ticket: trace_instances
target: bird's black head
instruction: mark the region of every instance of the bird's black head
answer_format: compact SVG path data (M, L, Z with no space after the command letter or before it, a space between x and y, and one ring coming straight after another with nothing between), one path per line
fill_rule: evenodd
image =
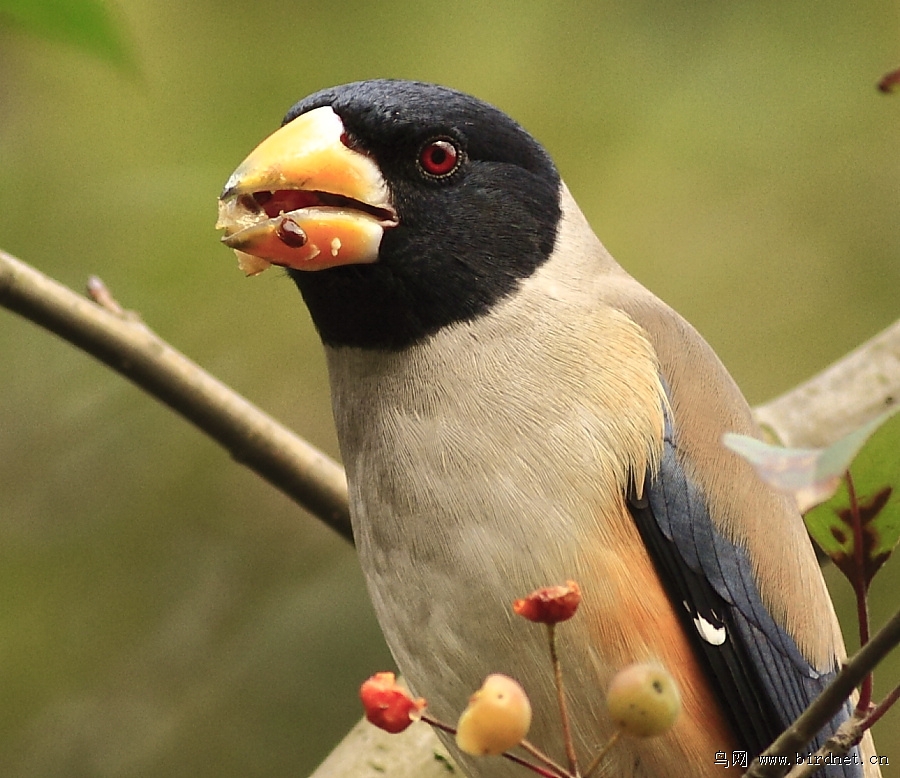
M523 129L501 111L482 101L446 87L409 81L375 80L348 84L318 92L297 103L285 116L285 124L316 109L330 107L343 123L342 144L374 161L387 188L398 225L385 229L375 263L344 264L315 272L289 268L325 344L399 350L425 339L443 327L483 315L549 258L554 248L560 216L560 177L545 150Z

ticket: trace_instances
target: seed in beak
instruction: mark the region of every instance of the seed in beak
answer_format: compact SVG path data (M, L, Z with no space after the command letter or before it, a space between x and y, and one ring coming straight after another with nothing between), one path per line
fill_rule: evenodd
M301 248L307 243L308 239L306 232L302 229L298 223L288 216L283 216L277 226L275 231L276 235L284 244L290 248Z

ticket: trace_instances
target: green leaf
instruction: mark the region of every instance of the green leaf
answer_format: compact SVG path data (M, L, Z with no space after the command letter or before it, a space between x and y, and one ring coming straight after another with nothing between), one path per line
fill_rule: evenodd
M867 441L849 468L861 523L862 551L861 570L857 569L854 553L855 548L850 496L847 483L843 482L832 499L810 511L805 518L810 533L841 570L852 580L856 573L861 573L866 585L889 557L900 539L900 413L879 419L883 422Z
M724 445L746 459L764 481L795 497L813 538L851 580L855 580L858 574L867 584L900 541L900 413L893 409L840 439L829 447L822 449L791 449L773 445L745 436L728 434L723 437ZM855 541L851 501L845 476L848 471L851 475L861 527L863 551L860 568L854 555Z
M130 52L107 5L101 0L0 0L0 23L8 23L47 39L63 41L77 46L119 66L132 67L133 61Z

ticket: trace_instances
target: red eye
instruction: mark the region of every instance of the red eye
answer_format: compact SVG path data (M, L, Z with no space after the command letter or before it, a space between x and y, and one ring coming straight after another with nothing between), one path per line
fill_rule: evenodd
M445 177L455 171L459 164L461 155L461 151L453 142L443 139L429 141L422 149L419 155L419 161L422 168L427 174L437 177Z

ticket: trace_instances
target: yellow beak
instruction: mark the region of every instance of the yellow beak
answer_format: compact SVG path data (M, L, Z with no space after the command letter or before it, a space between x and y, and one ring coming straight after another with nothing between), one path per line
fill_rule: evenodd
M237 252L242 269L250 275L260 272L271 264L305 270L319 270L335 266L376 261L384 230L399 224L388 189L377 165L368 157L346 146L343 122L331 108L326 106L306 112L278 130L257 146L230 177L219 200L217 228L226 230L222 241Z

